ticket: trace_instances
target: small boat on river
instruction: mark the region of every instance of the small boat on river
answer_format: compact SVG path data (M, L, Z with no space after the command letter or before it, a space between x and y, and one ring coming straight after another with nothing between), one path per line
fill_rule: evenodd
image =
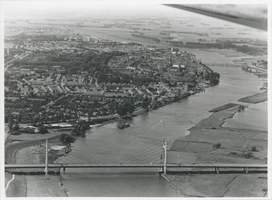
M123 129L129 127L131 125L129 123L125 122L118 125L119 130L120 129Z

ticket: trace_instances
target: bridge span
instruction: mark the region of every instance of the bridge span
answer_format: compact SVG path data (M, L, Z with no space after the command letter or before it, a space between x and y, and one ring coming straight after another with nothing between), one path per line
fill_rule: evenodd
M191 171L195 172L198 171L200 172L209 169L214 169L218 174L220 169L224 169L224 172L228 171L232 171L234 170L239 172L241 169L247 173L248 173L249 169L252 170L259 170L267 172L267 164L248 164L226 163L204 164L187 164L171 163L167 163L167 143L165 139L163 142L163 154L161 154L161 163L132 164L122 163L109 164L89 163L58 163L48 164L48 141L46 138L46 149L45 164L5 164L5 170L10 170L14 169L16 170L21 169L21 171L24 169L33 169L33 171L44 168L45 175L47 174L49 169L63 169L64 172L66 168L113 168L157 168L159 173L163 173L172 172L172 173L179 172L184 172L186 169L186 172ZM166 170L170 168L172 170Z
M232 170L237 170L241 169L248 173L249 169L256 169L264 171L268 172L267 171L267 164L212 164L166 164L166 167L164 163L152 164L154 163L146 164L125 164L119 163L121 164L49 164L48 163L47 168L57 168L61 169L61 168L65 171L66 168L158 168L160 172L165 172L164 167L170 168L172 173L173 172L183 172L180 170L184 169L189 170L193 168L205 169L209 169L213 168L218 173L219 173L219 169ZM31 169L40 168L44 168L47 166L44 164L5 164L5 168L6 170L11 169L16 169L33 168Z

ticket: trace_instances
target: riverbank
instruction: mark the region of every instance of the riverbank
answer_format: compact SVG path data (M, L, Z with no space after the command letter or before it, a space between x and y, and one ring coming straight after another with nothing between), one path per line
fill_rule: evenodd
M44 173L44 169L37 169L36 168L34 172L33 169L24 169L22 170L15 170L15 179L10 183L9 187L6 192L6 197L67 197L65 190L61 187L61 177L58 169L48 171L50 175L40 175ZM63 132L54 131L49 134L39 135L24 134L16 136L12 135L8 138L8 142L5 146L5 163L16 163L41 164L45 162L45 139L48 138L49 144L49 148L55 145L62 145L60 141L59 142L59 137ZM52 149L49 153L48 162L53 163L57 157L61 156L59 151L52 151ZM7 183L11 178L9 172L5 172L5 179ZM30 173L31 175L26 175ZM39 175L32 175L37 174Z
M186 159L192 159L191 163L195 162L195 160L204 162L212 163L218 159L218 162L222 162L219 160L224 158L226 160L227 157L219 154L221 152L226 151L226 144L225 144L221 141L223 140L226 142L232 143L237 139L229 138L228 142L227 140L225 141L225 139L230 131L230 133L234 132L231 130L238 130L235 133L238 138L240 131L237 129L225 128L225 133L222 127L221 133L220 131L221 135L217 138L221 140L212 142L208 145L211 151L210 154L202 155L202 151L200 150L196 152L194 147L189 149L189 147L187 152L171 151L168 152L168 158L170 162L172 156L174 160L175 159L179 161L176 162L180 162L187 161ZM205 177L203 173L202 179L200 176L188 175L190 179L187 180L189 181L194 182L200 182L191 185L187 183L187 190L193 191L194 190L196 192L190 194L186 192L185 191L186 195L198 196L211 196L215 195L215 196L219 193L211 193L216 191L217 190L223 191L222 186L224 189L228 187L223 186L223 182L220 186L217 181L216 183L217 177L214 175L205 175ZM206 137L206 141L208 141L209 140L208 135L205 135L211 132L214 134L210 136L211 140L213 136L216 135L216 130L217 130L221 129L221 125L223 121L229 117L231 117L237 112L239 105L235 106L229 108L231 109L223 115L221 112L215 113L219 115L214 115L214 119L210 117L209 121L205 122L205 120L201 122L202 127L196 125L196 127L191 128L191 132L192 134L193 132L192 131L199 131L198 136L193 139L196 139L201 140L202 137ZM44 190L44 188L48 187L45 182L43 186L39 185L39 180L36 180L33 175L33 178L26 179L24 178L26 182L25 187L31 187L33 186L29 191L32 189L41 192L38 194L42 195L47 196L49 193L50 195L49 191ZM186 185L182 181L181 182L183 174L180 179L177 175L169 175L169 179L172 180L171 185L175 185L178 187L181 185L184 189ZM60 181L59 176L49 176L52 177L59 177L55 179L51 179L50 181L56 181L50 185L54 186L54 188L58 190L60 189L60 191L62 195L66 195L64 190L62 190L59 186ZM225 183L226 183L228 179L230 183L229 186L233 184L233 188L237 187L237 183L241 184L241 181L240 180L237 176L234 180L240 181L240 182L237 182L231 180L226 177L225 178ZM233 156L232 160L236 158L233 157L237 156L236 160L238 163L241 158L245 160L254 161L254 158L246 159L247 158L242 158L241 154L235 155L236 154L230 155L229 156L229 157ZM205 194L199 194L204 191L200 188L206 188L205 184L208 185L209 183L209 188L211 188L215 187L216 188L208 193L209 190L207 189ZM213 146L214 142L221 143L222 148L215 150L213 150ZM265 182L268 181L264 178L263 174L257 177L257 173L255 179L259 181ZM19 154L20 155L29 155L33 156L32 152L31 154L31 147L29 147L29 151L28 149L29 154L21 154L22 151L17 151L20 152L16 154L18 159ZM26 136L32 137L30 136L44 137L44 135L27 135L27 134L24 136L13 136L16 137L21 137L25 139L26 139ZM189 144L186 146L188 147L192 144L196 146L202 146L201 142L197 141L199 142ZM235 194L228 193L228 195L238 196L242 195L240 191ZM246 183L250 182L250 179L249 181L246 176L245 178L241 180L247 180L244 184L245 185L249 188L248 184ZM33 185L31 181L35 181L38 188L35 188ZM255 185L256 180L255 182L253 178L252 177L254 184L251 184L250 188ZM263 138L262 133L262 132L260 132L261 135L255 137ZM216 122L218 121L212 122L217 119L221 119L221 122ZM252 194L246 193L244 194L247 196L252 196ZM31 146L36 146L38 149L38 147L37 143L32 143L35 144ZM116 142L120 142L120 138L117 138ZM256 157L258 152L254 153L253 152L255 158ZM206 129L206 134L202 130ZM181 157L182 159L180 161L177 159ZM109 152L105 152L106 154L104 155L108 155ZM260 189L262 191L263 188L265 192L265 187ZM252 131L248 133L249 135L254 131ZM229 177L233 177L234 176L226 175ZM218 188L213 185L218 185ZM100 138L102 139L104 143L104 138ZM256 190L250 189L254 192ZM37 196L37 193L32 192L34 193L31 194L36 194ZM64 132L59 132L59 134L63 133ZM217 108L216 110L222 110ZM51 135L53 133L51 133L47 135ZM94 138L95 141L98 138ZM23 181L21 185L24 185ZM258 147L257 145L257 150L259 150ZM208 148L206 147L208 146L204 147L202 148ZM179 153L177 154L173 155L175 154L173 153ZM199 157L201 159L196 159ZM28 177L32 177L32 176L26 176ZM22 150L26 151L27 149ZM185 157L183 159L182 156L183 156ZM221 111L225 112L225 110ZM100 134L102 133L98 133L96 134ZM235 136L234 134L231 136ZM198 195L197 191L199 191ZM259 195L259 193L257 194L255 195ZM267 137L267 134L266 136L263 137ZM38 176L35 177L39 178ZM131 139L128 140L131 141ZM99 141L98 144L100 144ZM28 195L27 192L26 195ZM235 110L230 110L233 109ZM102 153L104 152L99 152ZM43 177L45 176L40 176ZM260 177L262 178L257 178ZM65 184L64 187L66 186ZM14 192L16 191L15 189Z
M213 113L211 116L201 121L196 125L190 129L190 134L182 138L175 140L170 149L168 159L169 163L184 163L188 164L215 163L254 163L263 164L267 162L267 131L262 131L228 128L221 127L224 123L226 119L233 117L235 113L239 111L239 106L234 106L236 107L229 108L222 111ZM221 144L219 148L214 149L214 144ZM246 155L250 153L254 154L249 159ZM251 148L256 146L256 149Z
M266 158L267 148L264 144L268 141L259 141L260 139L267 138L267 132L261 131L244 130L231 128L223 128L222 125L226 119L233 117L239 110L239 104L228 104L212 109L214 113L206 119L204 119L190 129L191 133L189 135L175 141L168 151L168 163L262 163L266 163ZM177 190L183 195L189 197L219 197L217 196L232 197L245 196L249 197L267 195L267 178L266 174L215 174L174 174L169 173L167 177L170 181L170 185ZM16 175L16 183L12 184L6 195L14 196L19 195L34 196L67 196L65 189L61 187L61 176L25 175ZM7 150L11 158L7 158L8 161L13 158L13 162L44 162L44 155L40 154L32 154L36 151L41 151L42 149L38 144L44 144L44 139L40 140L34 140L40 137L51 136L50 144L55 140L56 145L58 142L58 135L64 132L58 132L45 135L32 135L28 134L19 136L13 136L18 140L24 140L23 142L11 143L7 146ZM213 145L219 143L222 145L219 149L214 149ZM251 151L250 147L256 146L256 150ZM248 153L253 153L253 157L247 157ZM237 184L241 189L237 192ZM32 141L25 141L28 139L32 139ZM248 191L247 188L253 188ZM20 188L20 190L13 189Z
M5 163L16 163L21 164L25 163L30 164L41 164L45 163L45 143L46 137L48 140L50 150L48 159L48 163L53 163L59 157L65 155L62 151L54 151L50 148L53 146L60 146L62 145L59 139L60 135L64 133L69 133L71 132L59 129L49 129L49 134L32 134L10 135L6 141L5 150ZM66 190L62 186L62 178L59 173L58 169L49 170L49 175L44 176L44 169L35 169L33 172L33 169L22 169L20 170L10 170L5 173L5 181L6 183L11 180L11 173L15 172L15 179L11 182L7 191L6 192L6 197L68 197ZM126 121L124 119L120 118L103 122L101 125L105 125L111 123L122 121Z
M232 118L239 110L239 105L232 104L228 104L223 106L213 109L214 113L206 119L204 119L190 129L190 134L174 141L168 152L168 163L194 164L221 163L258 164L263 164L267 163L267 141L268 135L267 131L259 131L242 129L228 128L221 127L228 118ZM182 194L186 197L267 197L267 173L244 174L240 173L216 174L213 171L212 174L200 174L188 173L174 174L169 173L167 176L171 185ZM247 97L247 101L255 101L255 97Z
M267 101L268 97L267 91L266 91L262 93L255 94L251 96L239 99L238 101L248 103L252 103L254 104Z

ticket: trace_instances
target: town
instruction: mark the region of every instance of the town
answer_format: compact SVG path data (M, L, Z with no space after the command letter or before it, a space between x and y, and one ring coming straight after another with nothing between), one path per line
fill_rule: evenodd
M268 142L269 79L269 45L267 41L269 6L267 2L260 2L245 4L223 2L216 4L158 3L149 1L139 2L100 2L87 1L45 2L41 1L15 2L0 2L3 20L2 43L4 115L4 156L3 197L133 197L267 197L269 193L267 180L269 179Z
M205 87L218 84L220 75L205 65L191 53L185 51L181 51L177 48L160 48L150 45L144 46L134 42L119 42L97 38L84 34L76 33L68 29L60 31L54 34L50 34L50 29L41 30L32 28L17 35L4 38L8 46L5 50L5 122L9 124L9 130L11 134L43 132L45 128L53 127L57 123L65 123L65 126L70 127L75 123L83 120L90 124L95 124L125 116L130 117L135 116L196 93L205 91Z

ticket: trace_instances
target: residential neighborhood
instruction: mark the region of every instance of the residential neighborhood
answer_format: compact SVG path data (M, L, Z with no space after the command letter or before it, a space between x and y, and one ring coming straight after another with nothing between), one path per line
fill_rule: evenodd
M54 31L54 35L48 33L53 30L46 29L42 30L32 28L24 30L20 35L6 37L7 47L5 51L5 62L6 67L5 76L5 121L13 120L18 124L45 125L56 123L74 123L79 120L85 120L92 124L129 115L134 116L159 107L195 93L205 91L204 88L218 83L220 76L202 63L194 54L174 48L160 48L149 45L145 46L141 44L111 41L107 39L99 39L88 35L76 33L70 30L62 31ZM128 104L132 108L127 111Z

